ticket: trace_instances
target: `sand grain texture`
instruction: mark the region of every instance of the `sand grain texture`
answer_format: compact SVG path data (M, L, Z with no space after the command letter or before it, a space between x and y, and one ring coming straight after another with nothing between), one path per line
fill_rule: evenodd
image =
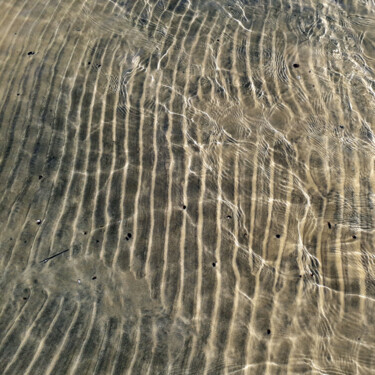
M0 373L6 375L104 375L329 374L375 374L375 253L374 249L375 65L375 4L373 0L334 1L150 0L125 1L105 0L0 1L0 331Z

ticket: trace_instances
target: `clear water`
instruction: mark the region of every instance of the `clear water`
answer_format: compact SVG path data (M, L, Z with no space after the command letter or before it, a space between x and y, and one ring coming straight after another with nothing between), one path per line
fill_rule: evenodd
M0 299L0 374L169 374L173 375L260 374L375 374L375 262L374 253L375 5L374 1L244 1L170 1L52 0L48 1L2 0L0 19Z

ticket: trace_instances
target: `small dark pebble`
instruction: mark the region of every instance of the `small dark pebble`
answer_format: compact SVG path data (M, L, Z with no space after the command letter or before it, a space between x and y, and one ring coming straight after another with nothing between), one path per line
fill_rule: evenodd
M303 275L299 275L300 279L302 276Z
M216 266L216 262L213 262L212 265L214 268Z
M294 63L293 66L294 68L298 68L300 65L296 63Z
M32 51L31 51L29 52L28 53L29 57L30 55L34 55L36 53Z
M127 242L129 239L128 237L125 238Z
M14 239L11 237L10 240L11 241Z
M330 222L328 222L328 228L331 229L332 227Z
M185 210L187 208L186 205L183 205L183 209Z
M20 96L20 93L17 93L17 96Z
M128 233L127 236L129 239L133 236L132 235L131 233Z
M101 66L101 64L99 64L98 63L97 68L100 68Z
M270 335L271 334L271 330L269 329L267 329L267 334Z
M23 297L23 300L27 300L28 298L27 297Z
M27 242L25 239L24 243L26 244Z
M87 235L87 232L85 230L84 235Z
M340 125L340 128L343 129L345 127L342 125Z
M312 272L310 275L312 278L314 276Z
M44 177L42 175L39 175L39 180L40 180Z
M353 235L352 238L355 239L357 238L356 235Z
M98 277L94 276L93 275L92 280L96 280L97 278Z
M88 64L89 65L92 63L89 61Z
M280 234L276 234L276 238L280 238Z
M99 240L96 240L96 243L99 243Z

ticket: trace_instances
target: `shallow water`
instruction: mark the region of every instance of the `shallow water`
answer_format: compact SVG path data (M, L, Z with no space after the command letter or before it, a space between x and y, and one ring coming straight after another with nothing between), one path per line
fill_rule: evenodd
M131 1L94 0L0 1L0 226L0 374L169 374L173 375L262 374L375 374L375 258L374 243L375 71L375 4L373 0L330 1L161 0Z

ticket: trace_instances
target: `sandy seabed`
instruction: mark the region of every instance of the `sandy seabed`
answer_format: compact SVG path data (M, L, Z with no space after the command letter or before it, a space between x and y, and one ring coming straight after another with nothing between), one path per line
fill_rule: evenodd
M0 373L4 375L178 375L375 374L375 215L374 208L375 104L375 0L316 1L196 0L90 0L0 0Z

